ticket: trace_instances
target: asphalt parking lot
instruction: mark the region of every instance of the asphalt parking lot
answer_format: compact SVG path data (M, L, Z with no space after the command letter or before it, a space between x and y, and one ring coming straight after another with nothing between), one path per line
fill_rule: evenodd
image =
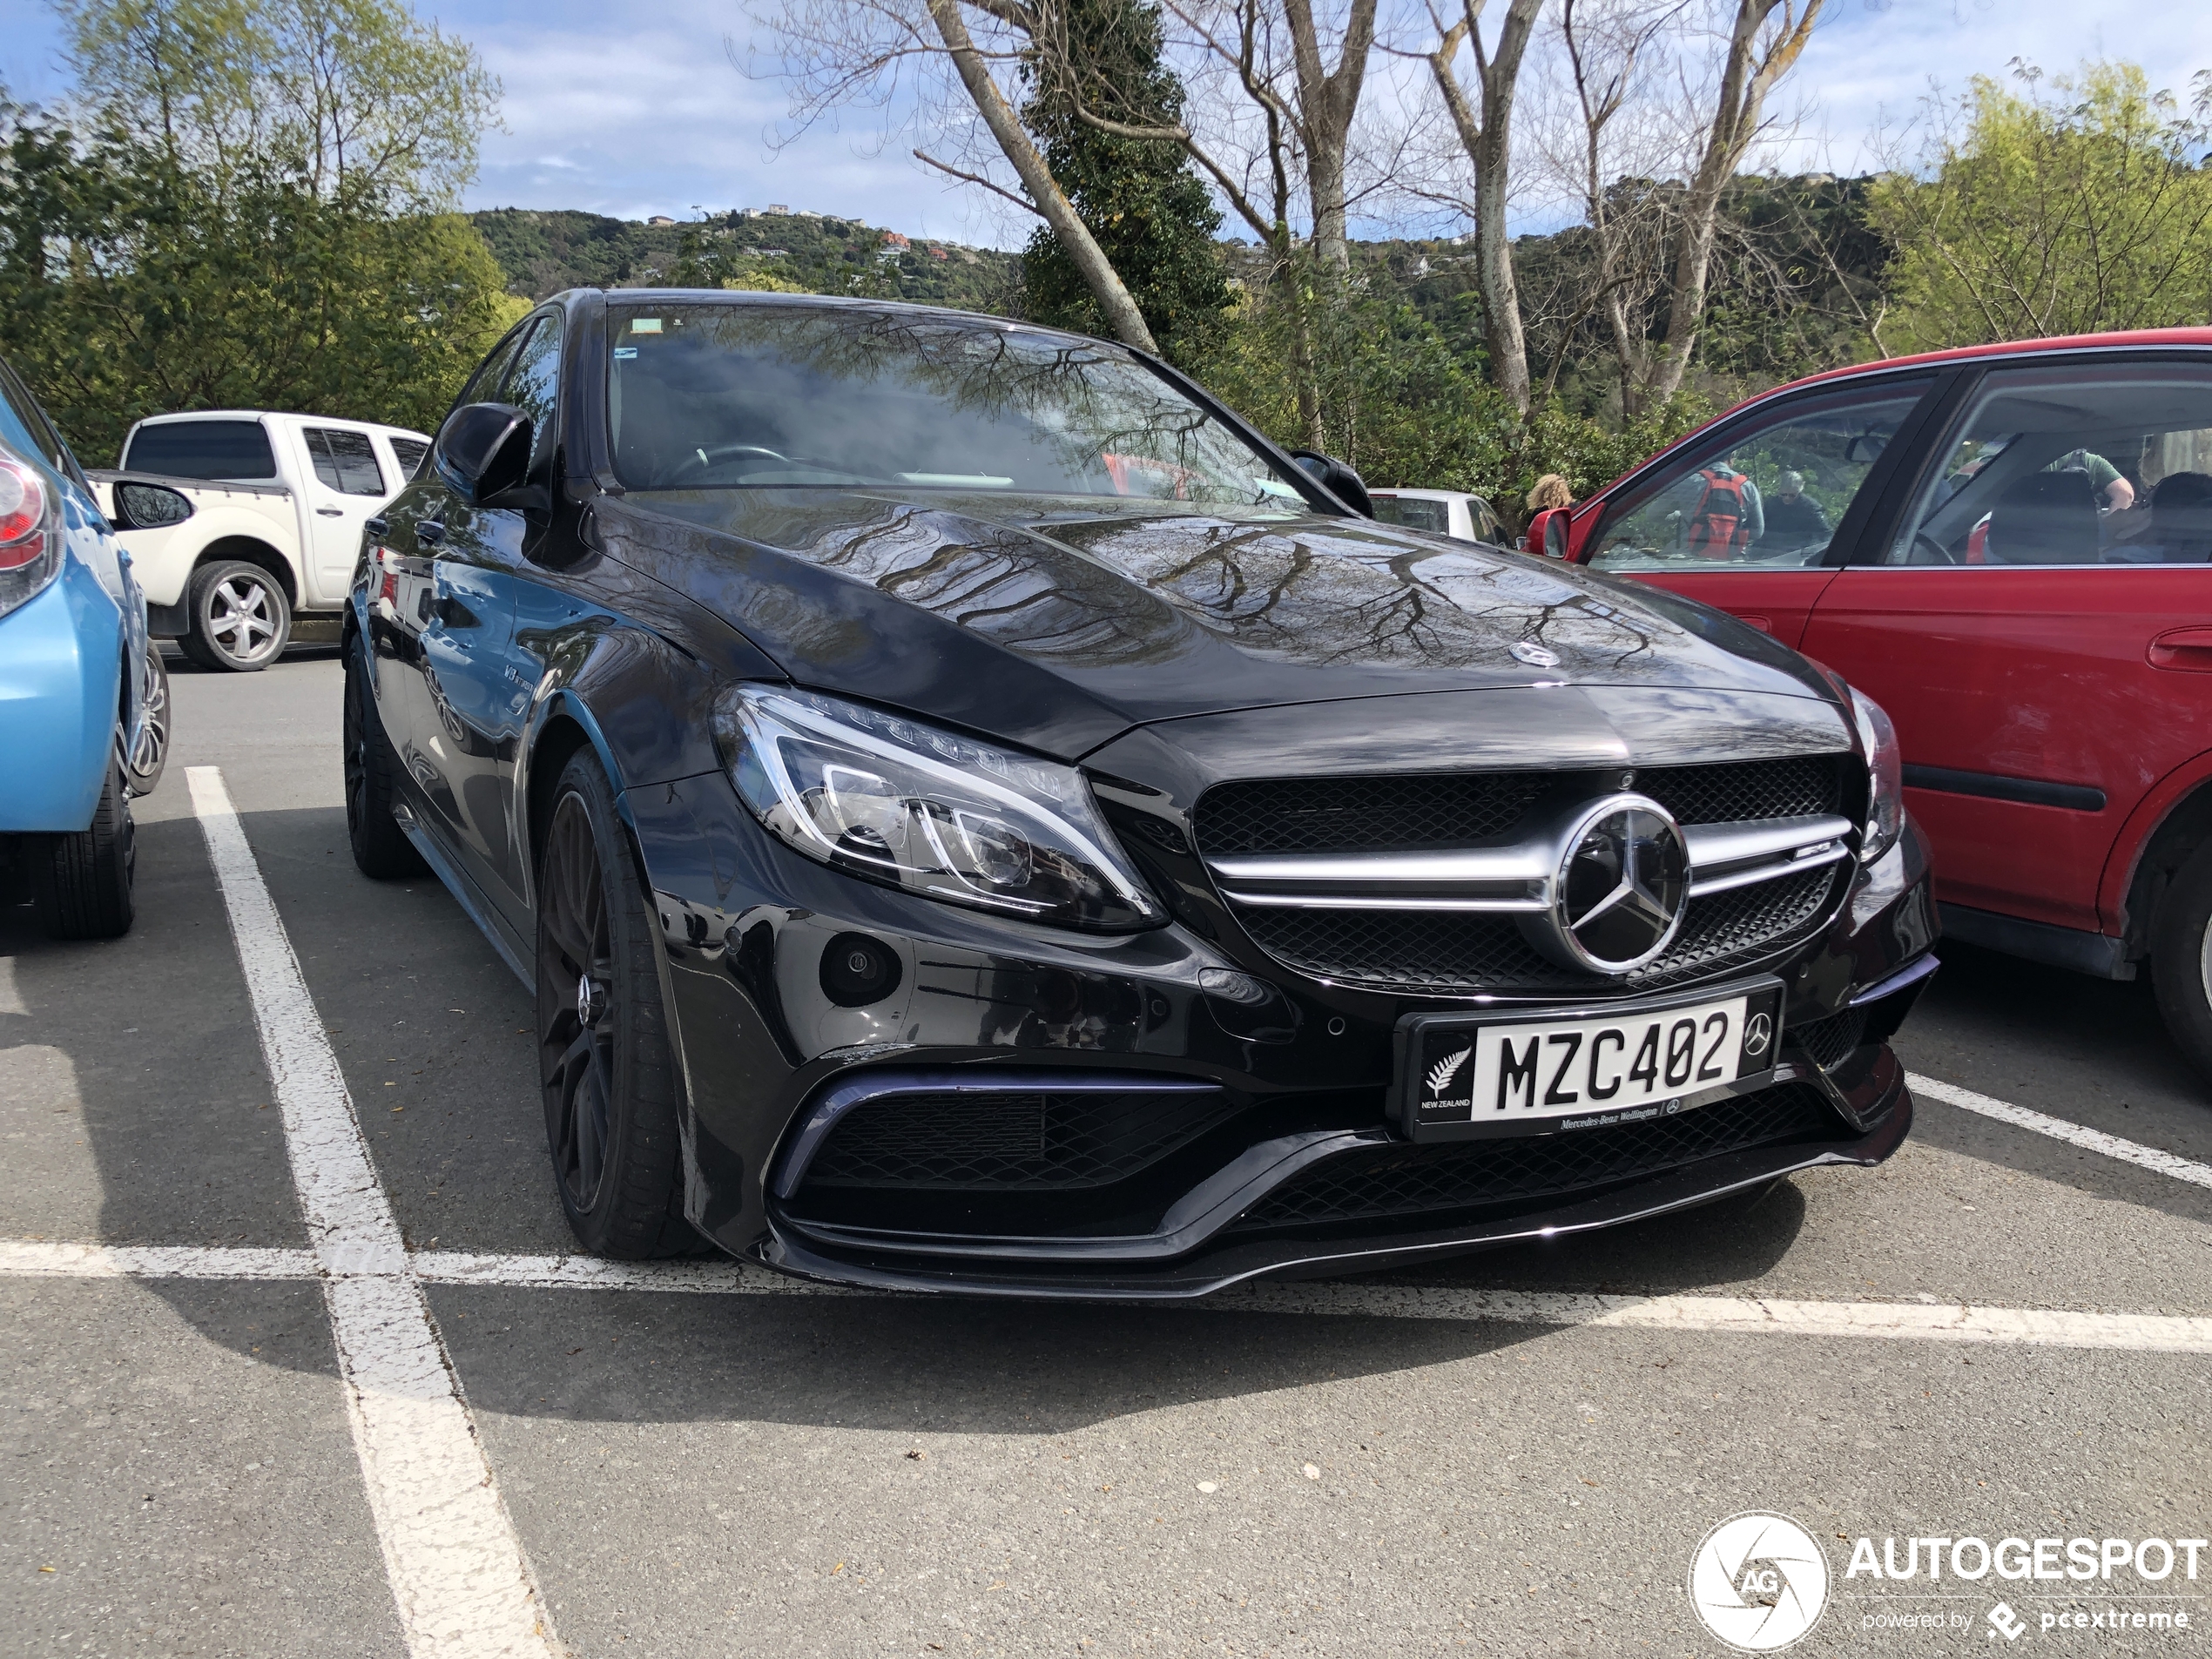
M2212 1619L2204 1579L1887 1582L1844 1571L1863 1538L2199 1538L2212 1531L2207 1355L2212 1344L2212 1097L2164 1039L2146 984L2103 984L1956 948L1898 1045L1916 1074L2117 1140L2085 1144L1923 1094L1913 1138L1885 1168L1803 1174L1758 1202L1374 1279L1285 1288L1191 1309L1063 1309L806 1293L709 1261L601 1278L574 1264L548 1169L522 988L435 881L370 884L347 858L340 792L338 662L323 652L241 678L174 670L177 746L162 788L138 805L138 927L114 944L51 946L24 913L0 913L0 1397L7 1404L7 1566L0 1652L140 1655L664 1655L1721 1653L1684 1593L1692 1552L1722 1518L1755 1508L1793 1516L1826 1547L1831 1605L1798 1651L1938 1654L2009 1648L1983 1621L2000 1595L2027 1623L2021 1648L2184 1651ZM363 1278L424 1300L450 1369L395 1391L428 1415L379 1419L369 1348L354 1348L299 1171L310 1162L264 1054L270 988L249 982L237 887L212 860L206 768L216 768L269 897L365 1142L374 1186L348 1197L392 1217L408 1254ZM2104 1608L2121 1595L2203 1616L2161 1632L2044 1629L2042 1614ZM408 1485L452 1427L475 1475L411 1508ZM437 1574L478 1548L472 1583L442 1602ZM1874 1622L1903 1610L1959 1615L1940 1629ZM2175 1155L2160 1168L2112 1155L2121 1145Z

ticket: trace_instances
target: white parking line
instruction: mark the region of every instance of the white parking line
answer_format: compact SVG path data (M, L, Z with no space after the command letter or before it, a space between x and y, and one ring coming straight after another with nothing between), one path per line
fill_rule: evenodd
M1167 1305L1183 1311L1928 1341L2178 1353L2212 1353L2212 1318L1876 1301L1835 1301L1683 1294L1643 1296L1520 1291L1365 1283L1298 1283L1234 1288L1199 1302ZM633 1264L575 1257L423 1251L410 1258L416 1281L443 1285L750 1296L840 1297L880 1295L791 1279L735 1260ZM115 1247L29 1241L0 1241L0 1278L312 1278L321 1271L309 1252L239 1249ZM342 1298L355 1285L395 1286L403 1282L387 1276L352 1276L330 1281Z
M1910 1087L1918 1094L2193 1184L2212 1189L2212 1166L1993 1098L1959 1086L1916 1074L1909 1074Z
M348 1089L218 768L191 767L185 776L223 894L286 1135L287 1152L332 1325L357 1452L404 1635L415 1659L544 1659L558 1651L536 1585L422 1295L353 1110Z

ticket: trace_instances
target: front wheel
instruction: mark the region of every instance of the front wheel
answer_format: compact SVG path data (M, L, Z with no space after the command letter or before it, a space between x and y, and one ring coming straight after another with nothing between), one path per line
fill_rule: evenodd
M207 564L193 573L186 590L188 625L178 643L186 657L205 669L241 672L260 671L280 658L288 641L291 621L289 604L280 582L266 569L238 560Z
M2154 988L2163 1020L2173 1040L2202 1076L2212 1081L2212 844L2201 848L2182 865L2166 891L2152 926L2151 967Z
M684 1217L676 1079L655 961L650 910L617 813L614 792L592 751L585 749L570 759L556 786L537 880L536 1030L547 1133L560 1201L579 1243L592 1255L633 1259L690 1253L702 1242Z
M33 858L33 886L42 922L50 937L66 940L114 938L127 933L134 919L135 833L121 766L111 759L92 821L87 830L49 836L43 857Z

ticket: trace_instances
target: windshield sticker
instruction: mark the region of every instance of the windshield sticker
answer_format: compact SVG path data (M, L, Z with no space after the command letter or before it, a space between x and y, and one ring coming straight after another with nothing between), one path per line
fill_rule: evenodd
M638 354L638 347L616 347L613 351L613 357L617 360L635 359Z
M632 318L630 323L630 331L634 334L660 334L663 330L663 320L657 318Z

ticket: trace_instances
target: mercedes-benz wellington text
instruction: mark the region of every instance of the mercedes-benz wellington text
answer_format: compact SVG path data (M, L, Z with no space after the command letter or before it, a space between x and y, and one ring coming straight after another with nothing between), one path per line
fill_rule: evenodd
M1189 1297L1258 1274L1354 1270L1627 1220L1762 1187L1799 1168L1880 1162L1908 1133L1912 1103L1887 1042L1935 964L1925 848L1902 804L1896 739L1877 705L1764 633L1664 590L1369 518L1348 467L1278 449L1171 369L1119 347L990 319L873 302L684 292L576 291L542 305L481 366L413 480L371 521L345 624L347 813L355 860L372 877L434 869L534 991L548 1138L563 1204L585 1249L629 1258L717 1245L786 1271L841 1282L1033 1296Z

